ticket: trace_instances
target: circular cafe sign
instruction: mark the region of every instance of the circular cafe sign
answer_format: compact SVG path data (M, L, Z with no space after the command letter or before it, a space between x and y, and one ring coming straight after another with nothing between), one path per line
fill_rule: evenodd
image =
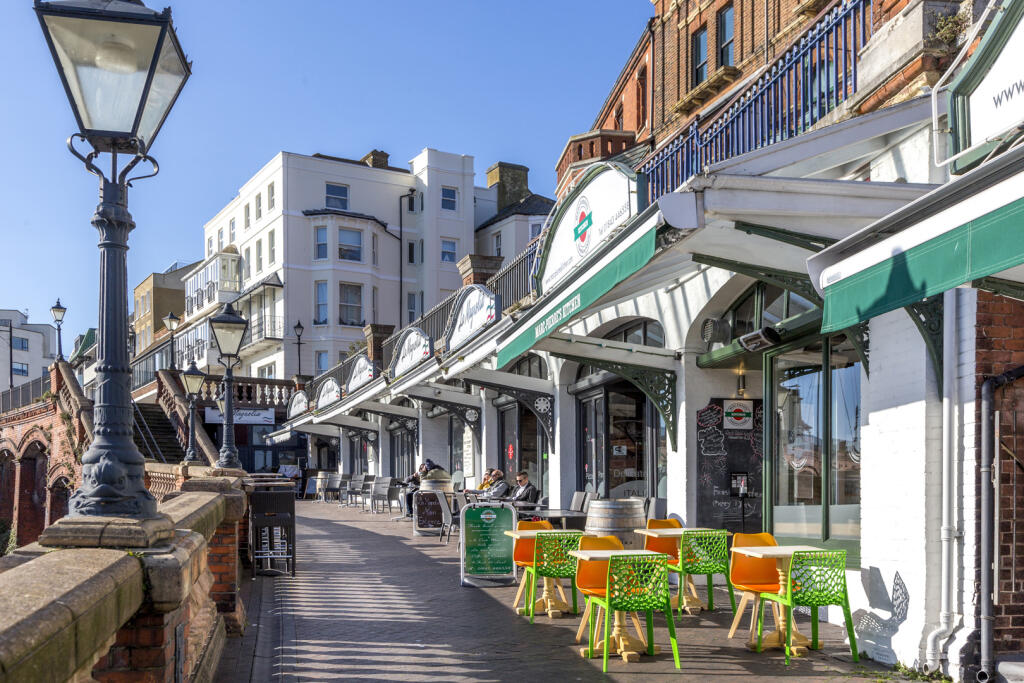
M483 511L480 515L480 518L482 522L490 523L494 522L497 516L493 510L487 510Z
M581 196L574 207L573 214L576 218L576 224L574 228L574 240L577 252L581 256L585 255L593 241L590 237L590 229L593 225L593 214L588 200L586 196Z
M753 406L751 401L733 401L728 403L724 407L724 427L728 429L742 429L747 430L752 429L753 421Z

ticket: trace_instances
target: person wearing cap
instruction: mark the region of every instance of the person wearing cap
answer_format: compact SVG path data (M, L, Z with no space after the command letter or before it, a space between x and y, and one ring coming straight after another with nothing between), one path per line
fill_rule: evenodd
M509 485L504 479L504 473L499 469L495 469L492 474L492 484L481 496L490 499L495 499L507 496L509 492Z

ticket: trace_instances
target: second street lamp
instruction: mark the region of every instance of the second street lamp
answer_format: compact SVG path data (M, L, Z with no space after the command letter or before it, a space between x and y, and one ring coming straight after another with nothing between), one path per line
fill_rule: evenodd
M298 362L297 369L297 376L301 377L301 349L302 343L301 339L304 329L300 319L293 327L297 340L295 343L297 347L297 358Z
M225 367L221 410L223 425L223 437L217 467L224 469L242 469L234 439L233 402L233 369L239 362L239 353L248 325L248 321L236 313L231 304L227 302L219 314L211 318L209 323L218 349L221 364Z
M188 445L184 462L191 463L201 461L197 453L195 446L195 402L202 389L207 378L205 374L199 370L193 360L186 371L181 373L182 382L189 398L189 424Z
M173 313L173 311L169 313L162 319L165 327L170 332L170 362L169 369L173 371L177 369L176 362L174 340L174 333L180 323L180 318Z
M62 323L67 309L61 305L60 299L58 298L55 305L50 308L53 319L57 327L57 334L58 350L57 360L61 361L64 360L62 349Z
M133 180L154 176L159 168L148 152L191 71L175 34L169 8L157 13L138 0L64 0L57 2L35 1L34 7L80 131L68 138L69 151L100 179L100 202L91 220L100 235L100 299L97 328L96 387L93 438L82 458L82 484L71 497L68 516L112 516L142 519L157 517L157 501L144 485L145 460L134 443L130 389L126 273L128 237L135 224L127 208L127 191ZM145 160L154 168L149 174L132 176L133 169ZM93 149L85 154L74 147L75 139L83 140ZM118 166L119 156L127 161ZM110 158L99 162L101 154Z

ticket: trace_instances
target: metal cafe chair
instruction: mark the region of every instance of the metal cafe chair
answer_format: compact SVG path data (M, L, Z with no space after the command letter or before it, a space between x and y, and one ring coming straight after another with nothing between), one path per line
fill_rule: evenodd
M584 504L586 501L587 492L581 491L574 492L568 509L572 511L582 512Z
M340 496L341 475L337 473L328 473L327 482L324 488L324 496L326 500L333 495L336 500Z
M361 491L365 475L361 474L356 474L351 477L348 488L343 491L343 496L339 496L339 506L347 506L352 504L355 497Z
M367 505L371 500L374 484L376 478L375 475L368 474L364 476L362 488L360 492L356 494L363 511L366 511Z
M377 514L377 503L380 502L381 506L380 512L384 513L384 506L388 500L388 492L394 482L391 478L379 478L374 481L370 501L371 512Z
M258 567L265 562L268 569L273 569L275 561L284 561L286 570L295 576L295 499L292 491L255 491L250 494L250 505L249 544L255 575Z
M461 518L454 516L446 495L442 492L438 491L433 491L439 502L442 515L442 523L439 535L439 541L445 538L445 531L446 527L449 533L444 543L448 544L454 527L459 527Z

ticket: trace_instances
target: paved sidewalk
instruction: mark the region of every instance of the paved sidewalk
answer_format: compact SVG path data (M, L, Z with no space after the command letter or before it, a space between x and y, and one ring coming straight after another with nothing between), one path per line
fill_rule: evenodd
M574 638L579 621L575 616L554 621L539 615L533 627L510 608L516 587L485 589L459 587L457 540L446 546L433 537L413 537L410 524L332 504L298 503L298 564L296 577L259 577L246 587L246 606L250 623L244 638L230 640L216 680L245 682L329 680L442 681L472 682L499 681L586 681L601 679L601 659L581 659ZM781 652L749 653L739 632L733 641L726 638L731 615L727 607L708 615L676 618L683 671L675 670L663 617L655 617L655 639L663 653L629 665L614 657L609 660L608 680L627 681L672 678L676 680L755 681L782 679L797 681L872 680L892 674L870 662L853 664L838 627L822 625L823 649L785 666ZM716 592L716 605L729 605L726 592Z

